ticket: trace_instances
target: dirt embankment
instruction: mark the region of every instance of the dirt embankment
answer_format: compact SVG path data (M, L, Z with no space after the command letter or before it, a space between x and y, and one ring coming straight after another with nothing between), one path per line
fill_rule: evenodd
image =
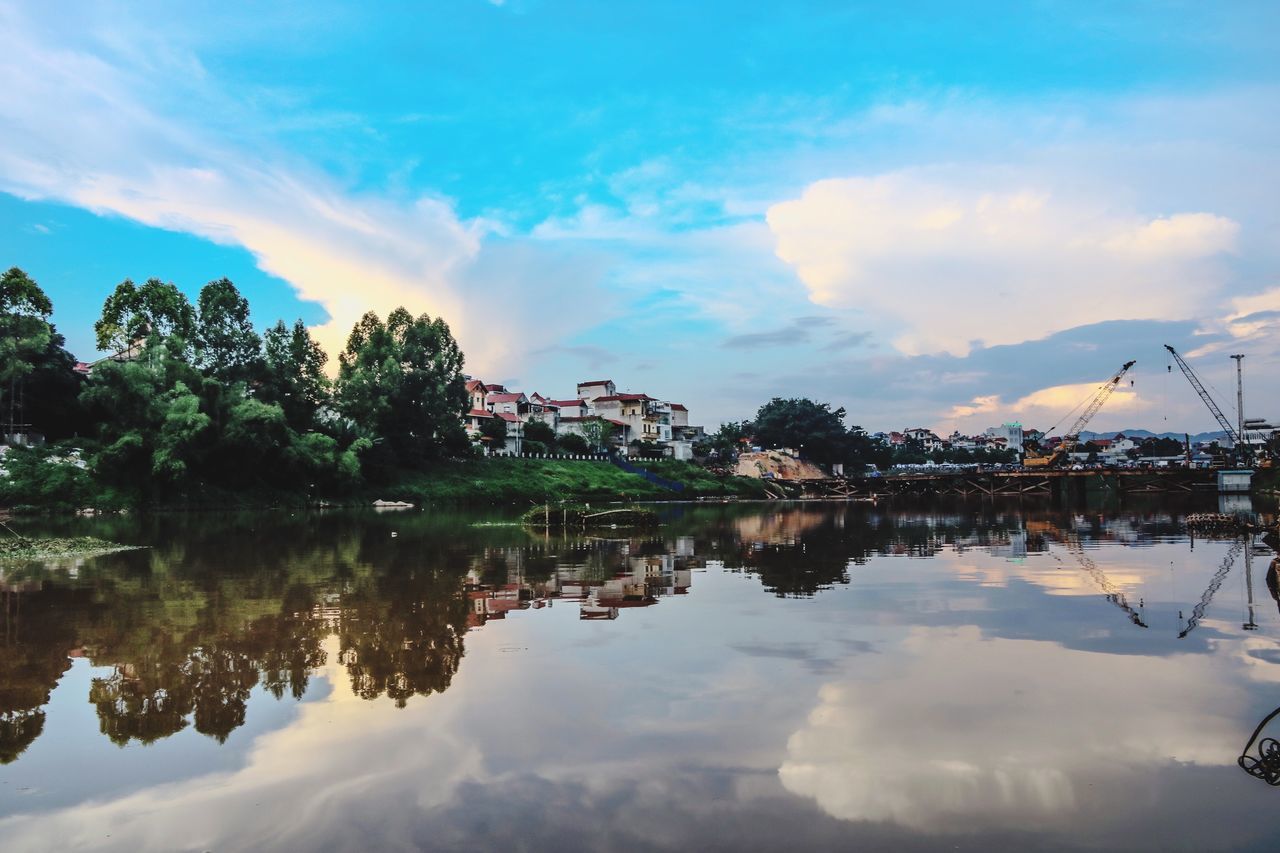
M740 476L752 477L762 479L793 480L826 478L828 475L819 467L778 451L746 452L739 456L735 473Z

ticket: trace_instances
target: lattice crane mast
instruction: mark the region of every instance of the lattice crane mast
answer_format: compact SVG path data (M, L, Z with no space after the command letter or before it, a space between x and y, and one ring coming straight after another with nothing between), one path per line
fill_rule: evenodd
M1210 411L1221 428L1231 440L1237 456L1245 452L1246 445L1243 437L1231 423L1210 395L1196 373L1177 351L1171 345L1165 345L1165 349L1170 353L1194 389Z
M1041 455L1035 448L1027 447L1024 462L1025 467L1047 467L1056 464L1067 456L1078 444L1080 434L1092 418L1102 407L1112 394L1130 368L1136 363L1131 359L1109 380L1100 387L1081 414L1072 425L1057 447L1049 455Z

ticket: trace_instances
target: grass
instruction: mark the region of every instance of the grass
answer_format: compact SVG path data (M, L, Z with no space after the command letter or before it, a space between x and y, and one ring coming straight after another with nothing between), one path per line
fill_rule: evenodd
M719 478L690 463L669 461L647 464L646 468L665 478L686 485L683 491L675 492L652 483L639 475L629 473L607 462L573 461L567 460L494 458L441 464L428 472L414 473L384 489L369 489L370 498L398 499L419 503L470 503L521 504L571 500L610 501L686 499L707 496L764 497L758 481L737 477Z

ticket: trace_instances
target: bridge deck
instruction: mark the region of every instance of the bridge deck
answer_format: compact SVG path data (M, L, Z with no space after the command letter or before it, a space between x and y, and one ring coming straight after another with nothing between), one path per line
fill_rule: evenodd
M1091 486L1120 493L1190 493L1216 490L1216 472L1204 469L1134 470L1091 470L1079 471L1051 469L1041 471L1029 470L1007 471L955 471L893 475L874 477L848 477L783 481L798 485L805 495L843 498L917 494L958 495L1052 495L1057 491L1083 489Z

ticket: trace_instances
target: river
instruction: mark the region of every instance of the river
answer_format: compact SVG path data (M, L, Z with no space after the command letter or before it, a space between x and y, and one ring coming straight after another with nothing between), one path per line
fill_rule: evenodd
M1237 766L1253 728L1280 704L1280 621L1271 551L1259 541L1188 537L1178 508L1060 509L1032 504L814 504L666 505L656 532L547 536L520 528L508 512L427 511L170 515L22 522L26 532L87 534L148 547L96 558L0 567L0 848L7 850L632 850L959 849L1272 850L1280 848L1280 790ZM1280 719L1262 733L1280 738Z

